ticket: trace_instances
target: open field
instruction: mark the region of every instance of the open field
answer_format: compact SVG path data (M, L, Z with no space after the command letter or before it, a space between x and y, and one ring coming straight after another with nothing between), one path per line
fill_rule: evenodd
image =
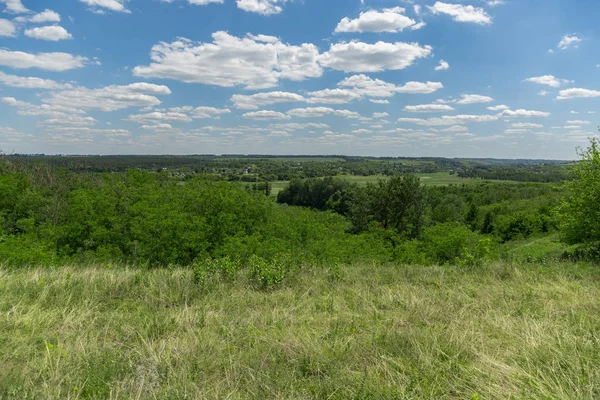
M339 270L304 268L274 291L255 290L244 275L235 283L221 283L204 292L191 279L191 270L181 269L144 271L106 266L41 269L0 270L0 399L76 399L92 398L131 399L267 398L380 399L417 398L507 399L512 398L543 399L591 399L600 398L600 274L596 268L566 264L511 265L498 263L468 271L449 267L352 266Z
M466 183L477 182L481 182L481 179L463 178L456 175L453 175L447 172L439 172L441 173L415 174L421 179L421 183L427 186L435 186ZM356 184L360 187L365 187L369 183L375 183L380 179L385 179L389 177L382 175L364 176L354 175L340 175L336 177ZM288 185L289 181L277 181L272 183L272 195L275 196ZM508 181L493 181L496 182L510 182Z

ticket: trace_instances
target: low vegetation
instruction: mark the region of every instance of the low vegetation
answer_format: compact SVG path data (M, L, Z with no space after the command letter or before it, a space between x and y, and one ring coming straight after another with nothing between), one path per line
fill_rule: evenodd
M571 170L567 182L481 182L425 186L415 174L394 174L359 185L344 178L327 175L294 179L273 198L269 181L234 181L215 174L176 175L173 171L133 169L108 173L56 167L49 162L0 157L0 399L57 398L158 398L324 398L337 399L408 398L534 398L600 398L600 315L600 277L596 262L600 257L599 211L600 153L594 140ZM412 168L443 165L439 159L422 164L402 164ZM300 161L273 161L291 168ZM336 165L340 158L321 162Z
M598 268L585 264L552 263L520 264L493 263L479 268L371 265L323 268L305 267L286 277L277 290L265 290L249 269L241 271L235 282L215 277L210 284L194 279L194 272L187 268L144 270L106 265L0 270L0 399L152 398L167 399L230 398L235 399L304 398L358 399L389 398L546 399L554 398L593 399L600 397L600 314L600 290Z

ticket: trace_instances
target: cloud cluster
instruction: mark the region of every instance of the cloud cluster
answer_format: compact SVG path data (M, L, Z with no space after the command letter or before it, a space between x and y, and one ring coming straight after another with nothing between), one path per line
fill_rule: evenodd
M405 9L401 7L382 9L381 11L371 10L365 12L361 12L357 19L344 18L340 21L335 30L336 33L362 32L400 32L407 28L413 30L419 29L426 25L422 22L418 23L414 20L404 15Z

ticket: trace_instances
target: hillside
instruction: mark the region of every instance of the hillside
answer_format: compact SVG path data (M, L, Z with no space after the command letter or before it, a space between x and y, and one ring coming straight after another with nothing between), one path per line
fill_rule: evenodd
M388 266L364 265L325 268L303 267L274 289L263 290L244 272L233 284L219 278L197 283L191 270L178 268L150 270L102 265L53 268L0 269L0 399L54 398L169 399L228 398L232 399L301 398L357 399L390 398L536 399L563 398L591 399L600 397L600 373L597 367L600 354L600 283L597 269L581 264L520 264L494 263L481 268Z

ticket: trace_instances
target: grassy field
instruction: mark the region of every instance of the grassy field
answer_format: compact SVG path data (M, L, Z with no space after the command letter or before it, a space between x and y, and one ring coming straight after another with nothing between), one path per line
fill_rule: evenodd
M415 174L421 179L421 183L427 186L457 184L473 182L482 182L478 179L462 178L446 172L439 172L441 173L419 174ZM385 179L388 177L381 175L366 176L344 175L339 175L338 178L344 179L352 183L355 183L359 186L363 187L367 185L367 183L375 183L380 179ZM275 196L288 185L289 181L277 181L272 183L272 196ZM494 181L498 183L503 181Z
M525 265L494 264L471 271L448 267L354 266L339 270L304 268L274 291L255 290L244 275L235 284L222 283L205 292L192 282L190 270L180 269L145 271L105 266L71 268L10 270L0 266L0 399L335 399L388 399L411 398L436 399L600 399L600 274L596 268L569 264Z

